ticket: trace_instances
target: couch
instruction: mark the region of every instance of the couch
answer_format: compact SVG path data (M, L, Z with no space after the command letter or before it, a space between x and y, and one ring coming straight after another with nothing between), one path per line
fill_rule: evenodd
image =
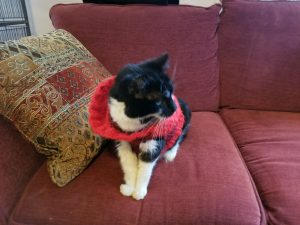
M119 193L119 186L122 181L122 173L117 157L109 151L103 151L80 176L62 189L52 183L47 173L44 157L36 153L33 146L22 138L13 126L4 119L0 118L0 224L61 225L109 225L151 225L163 224L202 225L256 225L260 224L295 225L300 224L300 31L300 3L283 1L269 2L238 0L225 0L220 16L220 6L213 6L208 9L186 6L161 6L141 5L121 6L84 4L56 5L51 9L50 14L54 27L67 30L77 38L114 74L125 64L158 55L167 49L171 58L170 74L176 85L176 94L188 102L193 112L190 132L183 143L176 159L171 163L160 162L154 172L146 198L140 202L123 196Z

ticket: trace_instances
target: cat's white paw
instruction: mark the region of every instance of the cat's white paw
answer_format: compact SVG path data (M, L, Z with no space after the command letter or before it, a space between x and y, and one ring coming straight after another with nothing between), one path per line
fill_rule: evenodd
M137 200L141 200L145 198L143 197L145 197L147 193L147 189L145 188L141 188L143 189L136 190L134 191L132 197Z
M134 187L130 185L126 184L121 184L120 189L121 194L125 196L130 196L132 195L134 191Z
M177 154L177 151L169 151L164 154L164 158L166 162L172 162L175 158Z
M178 141L173 147L164 154L164 158L166 162L172 162L175 158L177 154L177 152L179 148L179 146Z

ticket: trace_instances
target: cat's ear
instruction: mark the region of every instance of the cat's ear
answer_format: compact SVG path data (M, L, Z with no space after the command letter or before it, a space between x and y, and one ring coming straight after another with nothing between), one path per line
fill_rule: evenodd
M153 69L159 70L161 72L165 73L169 67L169 57L168 53L163 53L163 54L156 58L150 59L146 61L141 63L140 66L145 67L149 67Z

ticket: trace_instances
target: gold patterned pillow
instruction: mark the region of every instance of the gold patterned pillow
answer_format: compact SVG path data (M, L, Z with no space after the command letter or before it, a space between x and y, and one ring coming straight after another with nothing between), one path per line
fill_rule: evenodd
M42 36L32 37L26 37L16 41L0 42L0 113L10 120L27 139L31 141L39 152L46 155L49 174L53 182L59 186L63 186L80 174L99 151L102 139L92 133L88 121L88 104L92 94L98 83L111 74L98 62L84 46L69 33L63 30L57 30Z

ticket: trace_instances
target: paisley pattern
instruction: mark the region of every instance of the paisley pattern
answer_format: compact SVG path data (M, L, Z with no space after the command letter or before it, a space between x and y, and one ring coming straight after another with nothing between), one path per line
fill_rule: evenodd
M64 186L82 172L100 150L102 139L92 133L88 120L88 105L92 95L98 83L111 75L91 54L83 45L70 34L63 30L58 30L42 36L23 38L17 41L10 41L0 44L0 113L13 122L20 132L36 146L37 151L47 156L48 171L53 182L59 186Z

